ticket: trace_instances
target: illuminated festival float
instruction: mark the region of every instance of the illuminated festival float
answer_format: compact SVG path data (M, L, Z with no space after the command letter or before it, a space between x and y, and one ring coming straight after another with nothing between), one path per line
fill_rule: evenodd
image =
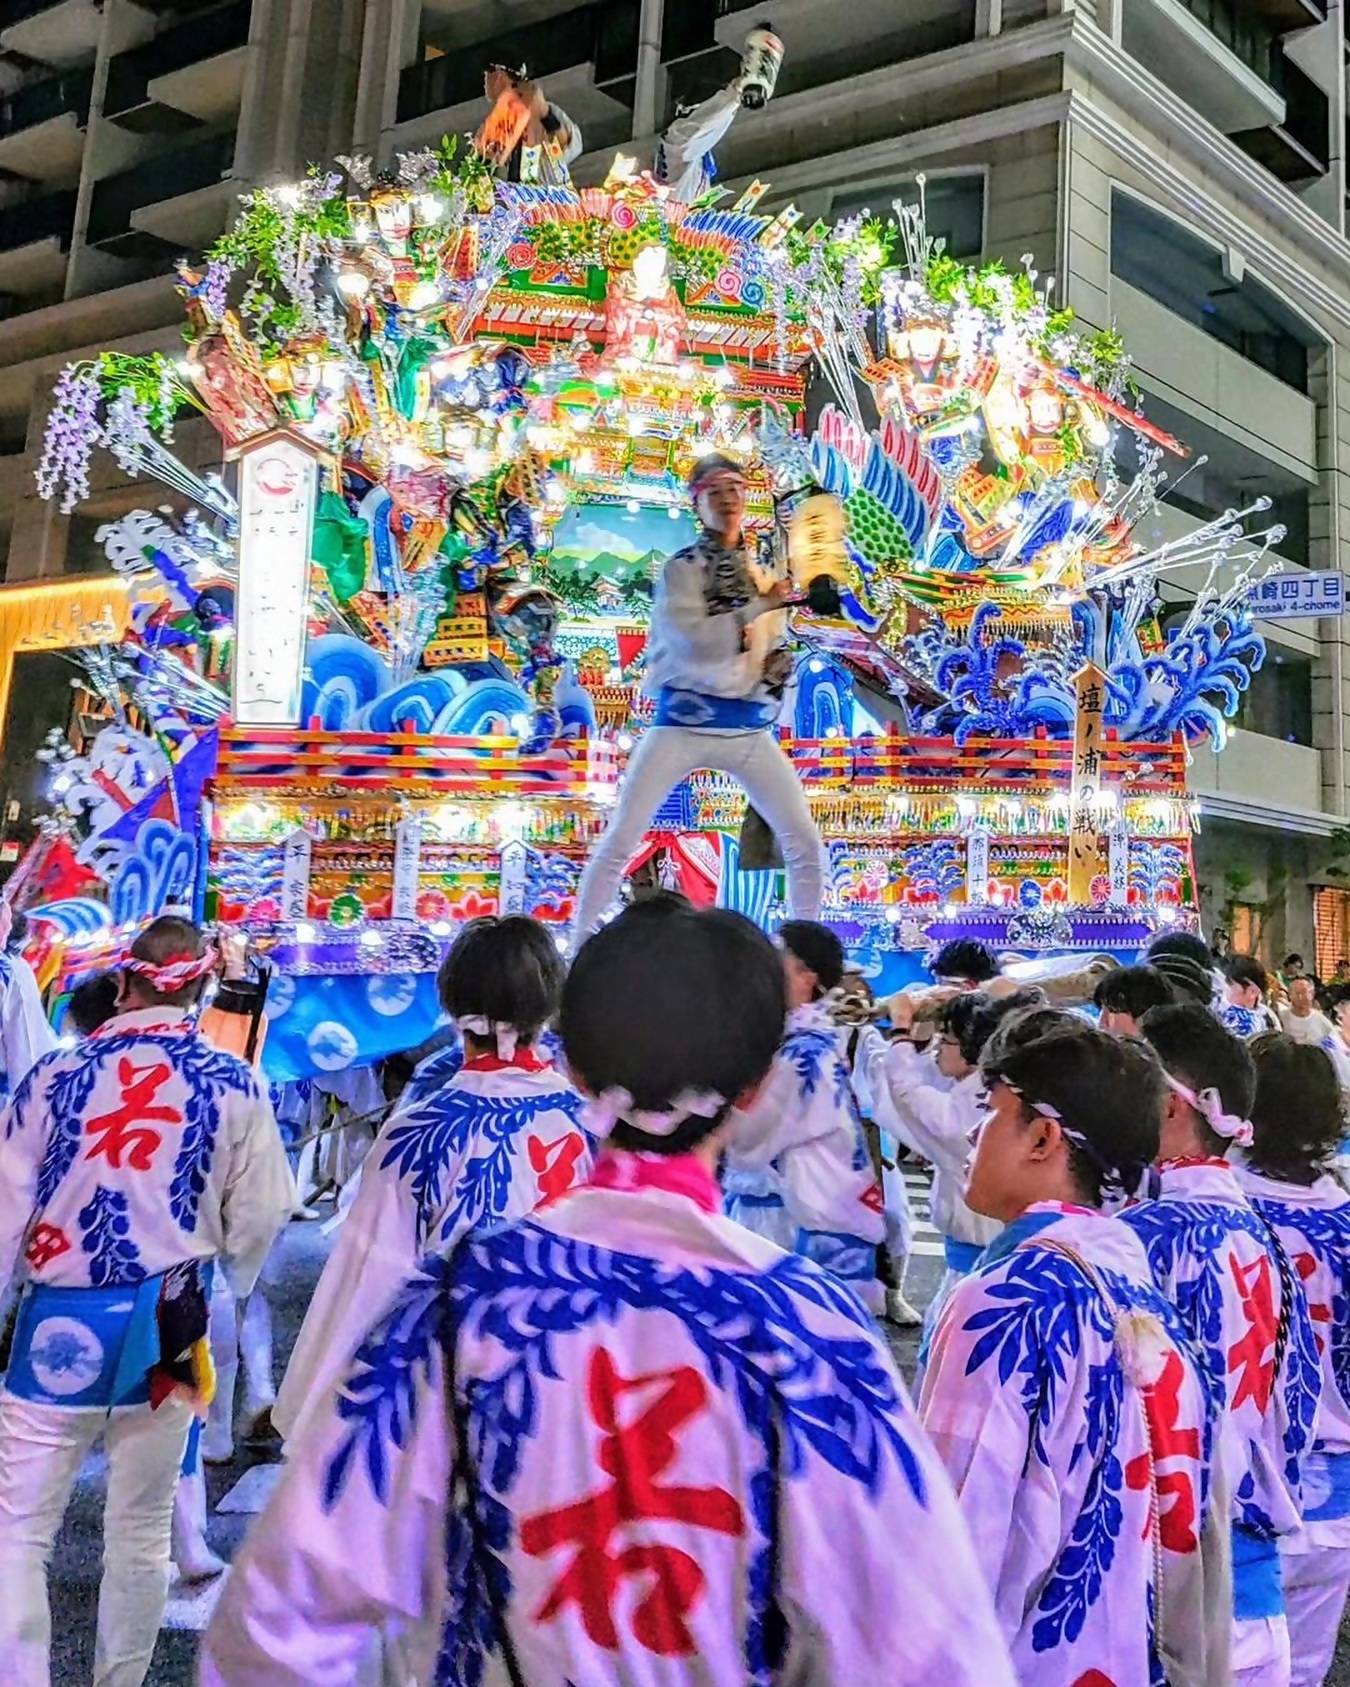
M1133 952L1161 922L1195 919L1188 747L1215 746L1264 652L1245 603L1279 535L1253 505L1156 548L1140 539L1185 450L1138 414L1119 340L1079 330L1034 270L964 269L927 238L921 209L804 228L791 208L765 215L758 183L732 204L681 204L623 157L595 189L494 182L477 156L448 142L376 177L363 159L245 199L236 226L181 283L189 324L182 358L105 356L63 372L39 476L43 495L77 506L95 446L191 501L186 516L139 510L100 532L120 584L111 624L71 630L109 723L82 752L51 742L53 811L15 886L66 971L165 905L245 927L277 965L267 1063L280 1075L336 1068L417 1043L435 1020L434 972L455 922L487 912L526 911L565 933L581 868L649 714L640 687L653 570L694 535L684 478L695 457L713 449L743 461L750 481L750 532L764 568L792 572L811 604L793 612L800 653L780 724L830 853L825 915L884 989L915 975L932 942L971 933L1001 950ZM696 776L667 802L637 861L692 895L774 920L782 874L750 867L741 850L742 794L721 775ZM203 410L223 438L228 472L200 479L173 455L174 418ZM1158 575L1193 564L1189 610L1160 626Z

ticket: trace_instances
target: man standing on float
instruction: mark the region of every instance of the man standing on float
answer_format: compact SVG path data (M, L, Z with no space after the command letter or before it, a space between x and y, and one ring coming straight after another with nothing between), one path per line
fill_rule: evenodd
M702 530L695 543L668 558L656 583L643 686L656 700L656 715L628 765L616 809L583 874L577 897L575 936L582 940L599 922L619 888L624 869L667 794L696 769L712 769L736 778L781 842L794 918L817 918L823 883L823 846L795 771L772 733L792 664L785 642L785 606L793 591L788 581L776 581L760 589L742 534L746 483L740 466L716 453L698 460L690 474L689 490Z

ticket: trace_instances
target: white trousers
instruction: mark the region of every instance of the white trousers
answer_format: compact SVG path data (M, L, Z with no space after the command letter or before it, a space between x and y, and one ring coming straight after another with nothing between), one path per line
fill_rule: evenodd
M171 1523L175 1491L192 1414L185 1401L173 1396L154 1411L147 1405L115 1409L63 1409L27 1402L0 1392L0 1681L7 1687L50 1687L49 1659L51 1623L46 1577L53 1545L82 1462L97 1439L103 1436L109 1464L93 1687L141 1687L150 1664L164 1610L169 1576Z
M593 849L578 890L574 930L578 942L594 929L617 893L624 871L665 797L690 774L701 769L717 770L737 779L780 841L788 879L789 900L794 918L818 919L823 886L823 847L798 776L771 730L744 732L695 731L674 725L649 728L628 764L619 792L619 801L606 830Z
M1319 1546L1304 1552L1282 1554L1281 1563L1292 1660L1291 1687L1321 1687L1331 1668L1342 1616L1350 1588L1350 1547Z
M1234 1620L1231 1659L1234 1687L1291 1687L1291 1658L1290 1637L1286 1617L1281 1617Z

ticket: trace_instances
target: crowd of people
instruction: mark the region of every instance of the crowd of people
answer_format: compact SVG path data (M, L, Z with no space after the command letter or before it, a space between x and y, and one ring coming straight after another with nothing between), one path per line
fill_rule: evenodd
M367 1154L271 1414L286 1453L277 1486L227 1575L200 1656L205 1687L465 1683L951 1683L955 1687L1314 1687L1328 1677L1350 1579L1350 1198L1336 1171L1346 1130L1339 1000L1324 1018L1312 987L1173 932L1097 983L1091 1009L1058 1005L966 940L933 956L933 983L874 1004L826 925L791 919L772 941L743 918L658 891L600 928L565 966L548 931L524 917L463 926L438 978L451 1037L418 1064ZM49 1687L48 1559L85 1453L102 1436L109 1471L94 1677L97 1687L139 1687L150 1667L174 1554L185 1574L215 1572L204 1538L198 1431L238 1349L256 1281L297 1200L292 1167L267 1094L250 1065L206 1040L194 1012L219 957L198 927L167 916L143 931L115 979L76 994L72 1035L13 1071L0 1144L0 1281L18 1290L0 1418L0 1682ZM905 1154L928 1163L945 1267L908 1392L881 1323L918 1322L906 1296ZM32 1009L7 967L0 1018Z

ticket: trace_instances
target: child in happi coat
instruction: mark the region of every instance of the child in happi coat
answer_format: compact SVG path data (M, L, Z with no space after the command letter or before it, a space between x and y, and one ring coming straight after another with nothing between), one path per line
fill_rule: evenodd
M1255 1071L1248 1048L1203 1006L1178 1004L1150 1010L1142 1020L1141 1033L1160 1059L1168 1090L1162 1124L1157 1197L1125 1209L1120 1216L1142 1240L1160 1291L1178 1311L1198 1353L1207 1362L1224 1401L1216 1449L1232 1525L1234 1601L1233 1680L1245 1687L1288 1687L1291 1655L1281 1587L1278 1541L1300 1527L1301 1466L1312 1435L1321 1381L1306 1298L1276 1233L1246 1198L1228 1154L1250 1142Z
M971 1207L1005 1226L976 1271L952 1288L930 1346L920 1415L954 1481L1023 1687L1222 1683L1227 1681L1227 1530L1205 1532L1214 1400L1173 1309L1157 1294L1139 1238L1102 1208L1104 1199L1136 1184L1157 1154L1164 1082L1156 1058L1139 1043L1113 1038L1070 1014L1041 1009L1006 1020L985 1050L981 1073L990 1093L966 1192Z
M1280 1034L1266 1034L1249 1045L1256 1068L1256 1091L1251 1113L1253 1135L1241 1181L1256 1211L1274 1228L1302 1284L1308 1302L1322 1382L1311 1450L1304 1460L1302 1526L1279 1541L1290 1646L1292 1687L1320 1687L1331 1667L1350 1582L1350 1197L1332 1169L1345 1131L1342 1093L1331 1061L1320 1047L1296 1044Z
M445 1048L418 1070L363 1164L360 1187L315 1291L273 1414L277 1427L288 1436L350 1358L356 1343L426 1252L447 1253L470 1227L523 1215L582 1180L589 1167L589 1148L577 1121L582 1102L571 1084L535 1047L543 1027L556 1011L564 969L552 936L533 919L476 920L460 932L437 977L440 999L464 1039L462 1062L457 1048Z
M442 1628L438 1663L413 1672L420 1682L748 1687L797 1681L818 1686L1012 1687L1013 1675L947 1481L916 1423L886 1347L855 1298L812 1262L784 1252L724 1216L715 1174L732 1102L748 1103L776 1056L786 1011L781 960L763 934L735 913L670 909L651 919L633 908L580 948L564 990L560 1025L571 1072L593 1099L590 1117L609 1137L590 1182L517 1222L467 1236L449 1260L431 1257L368 1336L338 1389L304 1424L279 1487L232 1571L204 1643L202 1687L283 1687L347 1680L364 1624L436 1611ZM914 1598L912 1565L941 1566Z
M866 1143L840 1034L826 998L844 979L844 951L836 934L814 921L788 921L779 930L787 990L787 1032L768 1079L749 1108L734 1111L724 1178L728 1214L784 1247L814 1259L855 1290L874 1312L882 1310L885 1292L877 1277L877 1249L886 1232L882 1191Z

